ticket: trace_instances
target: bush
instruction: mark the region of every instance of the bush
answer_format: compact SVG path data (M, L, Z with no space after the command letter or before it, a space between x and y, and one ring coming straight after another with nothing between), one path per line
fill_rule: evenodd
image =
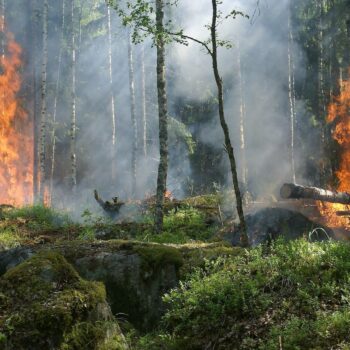
M204 269L196 271L187 282L182 283L179 287L163 297L169 308L163 319L162 328L158 335L153 338L152 343L158 342L165 348L179 344L181 349L201 349L205 348L216 349L278 349L281 342L284 349L345 349L350 347L350 336L348 332L350 324L350 244L337 242L319 243L310 243L300 240L287 243L278 241L271 247L261 247L253 249L240 256L225 259L209 265ZM143 342L147 342L147 338L143 338Z

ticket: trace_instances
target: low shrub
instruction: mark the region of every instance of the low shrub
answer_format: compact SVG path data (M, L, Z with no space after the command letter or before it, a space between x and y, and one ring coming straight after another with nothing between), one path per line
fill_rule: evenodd
M140 348L147 349L252 349L269 350L281 348L286 349L350 349L350 336L348 331L350 324L350 244L339 242L309 243L303 240L299 240L286 243L279 241L268 247L260 247L246 251L245 254L231 257L210 263L203 269L197 269L186 282L181 283L179 287L163 297L168 306L168 310L163 319L161 329L156 335L146 337L139 339Z

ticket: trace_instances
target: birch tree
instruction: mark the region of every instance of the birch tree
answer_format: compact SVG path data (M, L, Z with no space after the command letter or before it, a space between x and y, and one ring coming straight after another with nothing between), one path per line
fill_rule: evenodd
M44 195L46 183L46 141L47 107L47 73L48 51L48 46L47 48L48 40L48 0L44 0L43 7L42 26L42 38L43 42L42 47L42 60L41 83L41 117L40 126L39 153L39 167L40 171L39 192L39 199L41 203L44 203Z
M211 24L206 26L210 32L210 39L206 41L203 41L185 34L181 32L173 35L180 35L183 40L190 40L199 44L204 48L206 52L211 58L214 77L217 89L218 108L220 124L224 135L224 141L225 147L229 160L233 186L236 198L236 206L240 224L240 240L242 246L248 246L249 243L248 238L246 224L244 216L242 196L241 191L239 187L237 167L234 150L231 141L229 129L226 121L224 107L224 87L223 80L220 74L218 62L218 48L221 47L231 48L232 46L229 42L219 39L218 34L218 27L224 19L235 18L238 16L246 16L241 12L234 10L232 10L229 14L225 15L218 9L218 5L222 4L222 0L212 0L212 19Z
M116 145L116 110L114 93L113 70L113 66L112 43L112 37L111 14L111 10L109 5L107 5L107 11L108 33L108 53L109 73L110 97L111 119L111 150L112 172L112 180L115 181L116 163L116 150L117 152Z
M50 195L52 199L53 193L53 184L55 168L56 146L56 130L57 110L59 90L61 77L62 60L63 52L63 47L65 24L65 1L67 0L62 0L62 15L60 31L61 31L60 38L60 43L58 59L57 75L56 79L54 100L53 109L52 123L51 138L52 147L51 152L51 158L50 181Z
M244 89L243 74L243 70L242 66L241 57L240 43L237 41L237 58L238 74L239 86L240 108L240 143L242 163L242 170L241 172L242 182L247 189L247 171L248 173L247 166L246 157L245 124L246 113L245 108Z
M290 116L290 151L291 165L292 181L296 184L295 163L295 151L294 147L295 141L295 94L294 79L293 58L292 54L293 46L293 36L291 24L291 10L289 7L288 24L288 88L289 94Z
M133 28L132 37L134 43L140 43L149 35L152 39L157 51L157 84L158 106L159 132L159 152L160 156L158 170L155 215L155 232L160 233L163 229L164 205L164 198L166 187L168 168L168 114L166 84L166 74L165 51L166 44L171 40L171 36L169 35L164 22L164 8L165 4L164 0L155 0L155 8L153 3L144 0L140 0L135 3L126 1L126 8L121 7L120 3L115 0L108 0L108 3L117 9L119 15L123 20L123 24Z
M144 45L142 45L141 52L141 101L142 107L141 105L142 111L142 148L144 157L148 156L147 155L147 117L146 96L146 87L145 66L145 55L144 49L145 49Z
M135 88L134 71L134 62L132 44L132 40L131 33L128 33L128 54L129 76L129 82L130 104L130 108L132 128L132 135L133 133L132 141L132 145L131 174L132 184L131 189L133 199L136 194L137 170L137 152L138 142L136 112Z
M71 171L71 187L74 195L76 190L77 180L77 172L76 149L76 46L75 23L75 11L74 0L71 0L71 115L70 138L70 149Z

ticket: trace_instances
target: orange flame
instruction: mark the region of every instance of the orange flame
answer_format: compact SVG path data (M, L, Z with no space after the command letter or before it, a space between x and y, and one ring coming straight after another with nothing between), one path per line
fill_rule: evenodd
M328 110L327 122L331 123L335 123L335 127L332 136L342 148L340 159L339 169L336 173L339 183L337 190L339 191L350 192L350 80L345 80L343 81L339 81L340 88L340 92L339 96L334 97L334 101L329 105ZM321 214L326 217L328 226L335 227L349 228L350 219L345 216L336 216L337 211L350 211L350 206L341 204L319 203L318 204ZM350 67L348 71L350 78Z
M6 32L4 23L0 23L1 28L0 37L2 38L1 42L0 71L0 204L22 205L33 202L33 126L24 110L21 106L21 102L18 97L21 87L22 79L21 81L20 71L22 67L21 57L22 49L16 42L12 33Z

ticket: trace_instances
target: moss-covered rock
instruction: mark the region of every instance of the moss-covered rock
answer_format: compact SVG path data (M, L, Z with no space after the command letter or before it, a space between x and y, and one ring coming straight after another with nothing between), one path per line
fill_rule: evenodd
M119 327L113 318L106 300L105 288L101 283L84 281L65 258L55 252L45 251L32 257L23 263L11 269L2 276L0 282L0 349L27 349L104 349L107 343L111 341L109 349L126 349Z
M45 251L49 249L58 252L71 263L82 277L88 280L99 281L105 284L107 295L113 314L120 316L121 315L129 321L138 329L143 331L153 329L160 319L165 310L162 295L178 285L180 280L186 278L195 268L204 267L206 261L225 256L234 256L242 253L241 248L233 248L223 243L195 243L183 245L167 245L116 240L113 241L87 242L77 241L55 245L50 245L28 249L24 252L24 248L0 253L0 272L5 271L19 263L22 259L27 258L36 251Z
M161 297L164 293L177 286L179 279L179 269L182 264L182 255L176 248L155 244L146 244L135 242L112 241L108 242L98 242L89 244L69 245L63 245L56 247L76 268L80 275L87 279L100 281L104 283L106 287L108 299L114 314L121 314L137 328L143 330L148 330L153 328L160 318L164 310Z

